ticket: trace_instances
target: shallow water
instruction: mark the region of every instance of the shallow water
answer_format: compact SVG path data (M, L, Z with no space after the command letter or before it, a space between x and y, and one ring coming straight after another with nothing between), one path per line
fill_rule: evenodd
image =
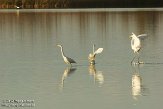
M32 109L43 109L47 108L62 109L98 109L119 108L123 109L144 108L152 109L154 108L161 109L163 100L163 86L162 88L163 80L163 43L162 45L163 37L163 10L145 10L124 9L96 10L72 10L67 11L51 10L1 10L0 13L0 80L0 92L1 108L8 108L3 105L3 100L34 100L35 105ZM140 54L140 60L146 63L144 64L132 66L131 67L130 62L135 55L131 49L129 35L133 32L136 34L141 34L145 33L149 35L142 42L142 48ZM96 44L96 49L103 46L104 52L96 56L96 66L89 66L87 58L89 53L92 52L92 44ZM60 49L55 45L62 44L66 55L74 59L77 63L71 70L65 64L61 56Z

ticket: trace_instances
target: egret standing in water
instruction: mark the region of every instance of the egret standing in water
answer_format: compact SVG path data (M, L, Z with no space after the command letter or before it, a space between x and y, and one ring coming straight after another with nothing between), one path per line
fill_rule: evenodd
M102 53L103 49L104 48L98 48L95 52L95 44L93 44L93 53L90 53L88 57L89 63L94 65L95 63L95 56L98 54Z
M63 49L62 45L56 45L61 48L61 53L65 63L71 66L73 65L70 63L76 63L74 60L68 57L66 57L63 51Z
M147 36L147 34L143 34L136 36L133 32L132 35L129 37L133 38L131 40L131 47L135 54L136 52L138 59L137 65L138 64L142 63L144 62L139 62L139 57L140 59L139 54L139 52L141 48L141 42L140 37L145 36ZM131 64L132 64L136 56L132 59Z

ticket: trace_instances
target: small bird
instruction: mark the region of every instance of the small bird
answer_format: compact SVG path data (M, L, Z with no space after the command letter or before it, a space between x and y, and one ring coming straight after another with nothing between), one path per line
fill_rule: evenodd
M18 6L14 6L18 9L21 7Z
M141 48L141 42L140 37L145 36L147 36L147 34L143 34L136 36L133 32L132 35L129 37L133 38L131 40L131 47L135 54L136 53L137 53L138 59L138 64L140 64L139 60L140 56L139 58L139 52ZM131 64L132 64L136 56L132 59Z
M93 53L90 53L88 57L89 63L94 65L95 63L95 56L98 54L102 53L103 49L104 48L98 48L95 52L95 44L93 44Z
M62 45L56 45L61 48L61 53L65 63L71 66L73 65L70 63L76 63L74 60L68 57L66 57L63 51L63 49Z
M21 9L23 7L21 6L15 5L14 7L18 9Z

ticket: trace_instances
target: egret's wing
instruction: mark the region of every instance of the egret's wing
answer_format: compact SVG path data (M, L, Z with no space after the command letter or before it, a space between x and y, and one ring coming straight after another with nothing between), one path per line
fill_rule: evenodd
M94 55L101 53L102 53L103 49L104 48L98 48L94 53Z
M147 34L141 34L137 36L138 38L142 39L146 38Z
M134 40L132 38L131 42L131 46L135 45L134 44Z
M141 34L136 37L148 36L147 35L147 34Z
M77 63L71 58L67 57L68 61L71 63Z

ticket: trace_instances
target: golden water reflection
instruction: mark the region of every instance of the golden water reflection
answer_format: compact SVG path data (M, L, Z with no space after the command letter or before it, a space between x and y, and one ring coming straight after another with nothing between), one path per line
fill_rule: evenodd
M142 78L141 77L138 73L134 73L132 76L132 94L134 99L138 99L136 98L141 95L141 91L142 85L141 87L142 83Z
M94 81L96 84L96 81L99 85L100 87L104 82L104 76L102 71L97 71L95 67L95 65L91 65L90 63L89 68L89 74L93 76L94 77Z
M132 95L134 100L138 100L139 97L144 95L146 93L146 89L148 88L145 88L142 81L143 81L143 79L141 75L139 74L141 74L140 71L140 66L138 65L132 67L134 68L134 69L132 77Z
M61 81L60 87L62 90L64 86L64 82L68 76L69 76L73 73L75 73L73 72L77 69L76 68L68 67L66 68L65 69L62 76Z

